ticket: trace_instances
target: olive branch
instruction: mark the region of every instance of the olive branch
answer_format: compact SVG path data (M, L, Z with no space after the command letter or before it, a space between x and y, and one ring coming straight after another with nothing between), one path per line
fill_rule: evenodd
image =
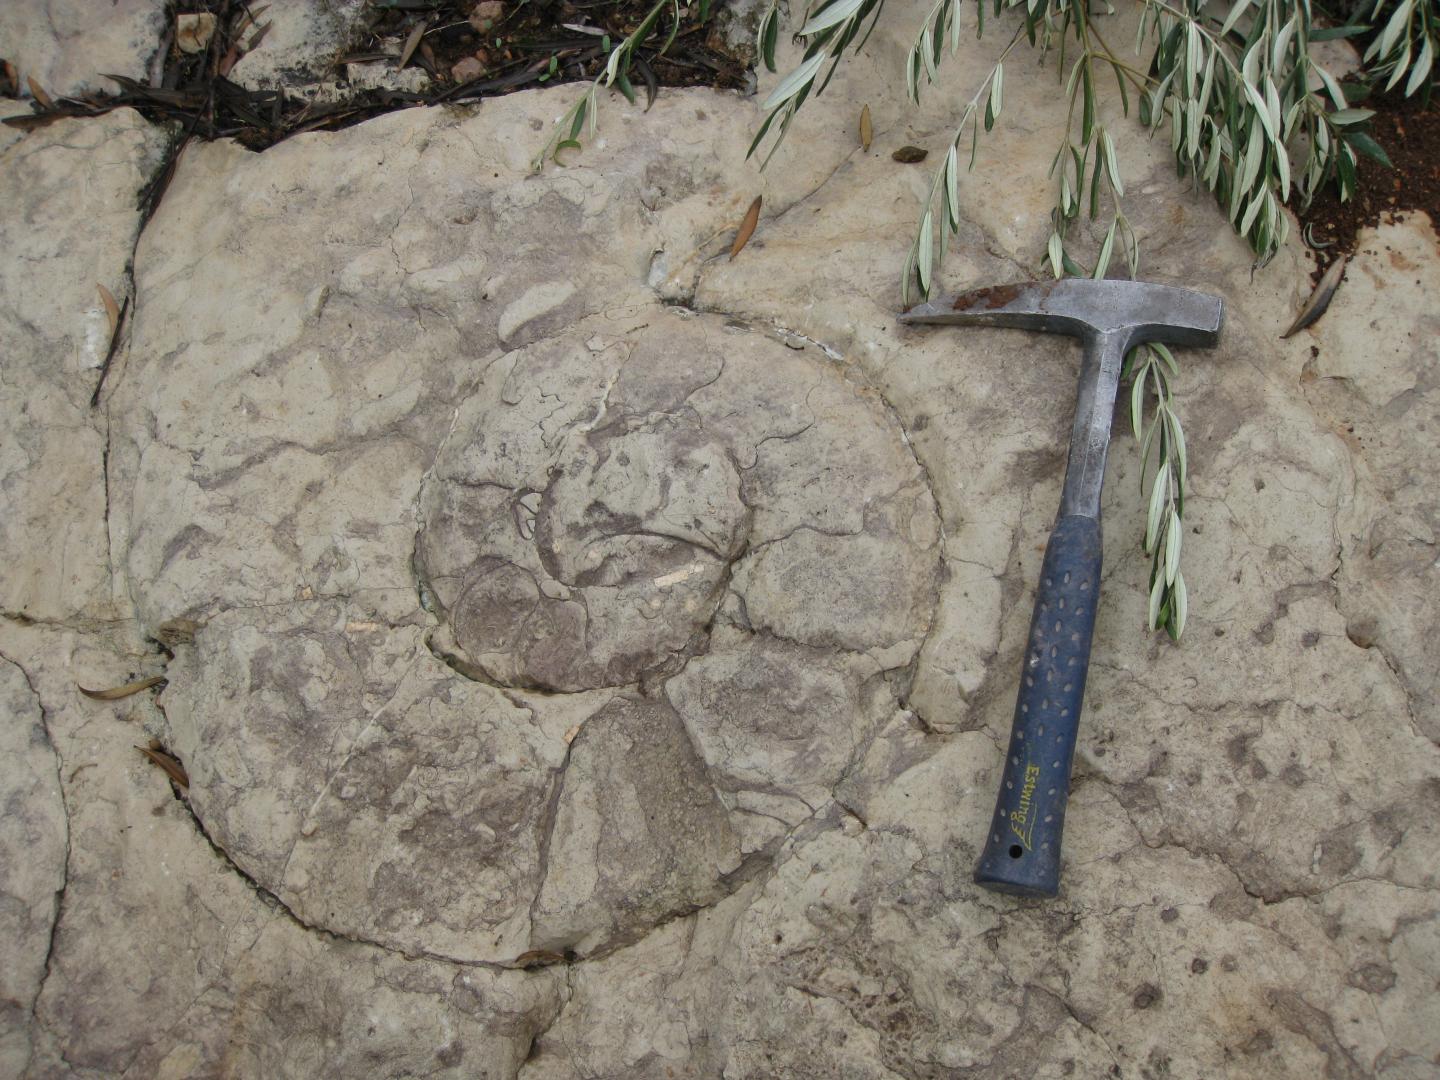
M1353 105L1365 88L1347 89L1309 53L1311 42L1358 33L1366 27L1317 28L1307 0L1237 0L1212 12L1201 0L1142 0L1135 43L1137 64L1120 58L1094 23L1087 0L991 0L993 15L1017 9L1022 17L1009 42L968 100L923 202L916 233L902 271L902 301L928 297L950 240L960 231L960 148L969 127L968 171L975 164L982 125L989 132L1004 108L1004 64L1022 36L1045 57L1055 52L1068 112L1064 133L1050 165L1055 194L1045 258L1055 276L1107 276L1118 245L1132 277L1139 273L1140 239L1122 211L1123 176L1114 136L1098 118L1100 89L1112 76L1123 116L1129 116L1133 99L1140 122L1155 136L1167 122L1177 172L1209 190L1261 267L1273 257L1288 238L1289 222L1280 207L1294 198L1304 207L1326 183L1336 182L1342 201L1354 194L1358 153L1389 163L1364 126L1374 113ZM1186 479L1185 439L1170 384L1178 368L1169 351L1159 344L1138 347L1126 359L1124 377L1130 379L1132 428L1142 447L1142 490L1154 457L1143 547L1151 562L1147 625L1179 639L1185 626L1189 597L1179 568ZM868 18L872 30L884 0L825 0L812 8L796 36L807 44L802 62L772 91L751 154L779 121L768 164L810 92L820 93ZM1404 78L1406 95L1427 89L1440 34L1434 0L1375 0L1370 22L1385 26L1366 52L1367 75L1393 89ZM935 0L909 52L905 67L907 95L918 105L921 86L936 83L945 56L959 51L959 0ZM1071 229L1082 215L1100 222L1104 210L1109 223L1087 269ZM759 21L758 50L772 72L780 17L777 0ZM976 3L977 35L984 32L985 2ZM827 58L825 82L815 83Z

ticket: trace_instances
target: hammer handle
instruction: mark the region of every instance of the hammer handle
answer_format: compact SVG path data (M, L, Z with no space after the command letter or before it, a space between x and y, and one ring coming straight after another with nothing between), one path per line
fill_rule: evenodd
M974 877L978 884L998 891L1030 897L1054 897L1058 890L1062 836L1072 760L1088 668L1102 566L1101 526L1098 518L1074 515L1059 518L1047 545L1022 670L1009 747L993 818Z

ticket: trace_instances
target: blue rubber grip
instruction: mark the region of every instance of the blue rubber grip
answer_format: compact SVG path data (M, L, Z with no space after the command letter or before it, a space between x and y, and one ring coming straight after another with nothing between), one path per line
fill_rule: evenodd
M1024 660L1009 749L987 841L975 871L976 883L998 891L1030 897L1053 897L1058 893L1062 836L1070 774L1088 668L1102 564L1101 526L1095 517L1061 516L1047 544Z

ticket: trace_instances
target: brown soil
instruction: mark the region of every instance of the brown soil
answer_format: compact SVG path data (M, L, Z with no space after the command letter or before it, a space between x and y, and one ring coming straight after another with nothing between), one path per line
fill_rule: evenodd
M1359 231L1416 210L1425 211L1440 232L1440 95L1425 103L1417 97L1406 100L1398 94L1374 98L1364 105L1377 111L1368 128L1394 165L1393 170L1363 155L1359 160L1357 191L1349 201L1342 204L1333 185L1326 187L1299 217L1308 241L1316 247L1316 277L1339 255L1353 253Z

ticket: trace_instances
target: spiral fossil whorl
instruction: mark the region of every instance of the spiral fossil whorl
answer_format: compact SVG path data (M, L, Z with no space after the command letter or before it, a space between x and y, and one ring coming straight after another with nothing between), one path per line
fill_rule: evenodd
M736 572L761 586L744 606L764 623L769 596L789 581L831 583L846 569L877 578L881 588L842 591L867 597L860 611L846 613L846 600L810 612L798 633L785 630L792 617L780 610L768 629L803 643L864 649L914 636L929 610L916 574L935 530L928 492L915 485L915 464L881 410L824 363L756 334L735 334L701 317L643 329L633 339L535 347L514 359L503 380L465 404L426 486L416 566L444 621L435 641L459 670L502 686L570 692L628 685L673 668L706 646L706 633ZM842 550L856 541L868 557L851 562Z

